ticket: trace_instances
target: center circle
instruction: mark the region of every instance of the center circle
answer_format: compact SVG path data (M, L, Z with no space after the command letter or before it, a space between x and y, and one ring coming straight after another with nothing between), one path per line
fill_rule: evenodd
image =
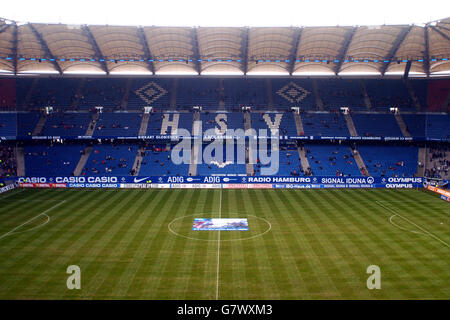
M251 217L253 221L249 221L249 231L221 231L221 236L220 241L223 242L242 241L260 237L269 232L273 228L270 222L264 218L253 215L243 215L230 213L229 215L236 215L240 218L244 218ZM208 217L212 213L206 214L199 213L201 214L194 214L182 216L174 219L168 224L169 232L177 236L192 240L217 242L220 239L215 239L201 238L204 236L210 236L210 234L217 231L210 230L200 231L192 231L193 219L190 217L201 218L218 218L216 217ZM244 237L227 239L223 235L231 235L235 236L237 234L241 235L246 234ZM179 229L183 229L186 231L182 233ZM256 228L256 231L252 230Z

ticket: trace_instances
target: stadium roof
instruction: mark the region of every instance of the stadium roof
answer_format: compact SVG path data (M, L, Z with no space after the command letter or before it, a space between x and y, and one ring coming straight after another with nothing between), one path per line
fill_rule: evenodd
M450 18L428 23L424 26L410 25L299 27L189 27L82 25L26 23L21 24L5 19L0 19L0 74L18 75L23 74L136 74L149 75L180 74L225 75L229 74L266 75L376 75L403 74L408 67L410 76L429 76L450 74Z

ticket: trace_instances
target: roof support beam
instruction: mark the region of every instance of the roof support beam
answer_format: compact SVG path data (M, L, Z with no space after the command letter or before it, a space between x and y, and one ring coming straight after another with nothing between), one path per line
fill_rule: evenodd
M442 32L442 31L437 28L433 26L431 26L432 29L437 32L448 41L450 41L450 37L446 34Z
M390 61L395 57L398 50L405 39L407 35L408 35L412 28L412 25L402 29L399 33L390 50L388 54L386 55L385 60L389 60ZM390 63L383 63L380 70L380 74L381 73L383 77Z
M423 61L424 66L424 70L428 78L430 74L430 60L429 62L430 57L429 52L429 25L425 25L424 30L425 47L424 50L423 54L424 63Z
M46 59L47 57L61 76L63 72L60 66L57 62L56 58L52 53L43 37L31 23L27 23L41 45L45 53L46 57Z
M297 58L297 54L299 46L301 40L301 36L303 31L303 28L295 28L293 37L292 42L292 46L290 54L289 59L288 71L290 75L292 75L294 71Z
M155 75L155 70L154 61L150 61L150 60L154 60L149 47L145 34L143 27L138 27L137 31L138 33L139 38L144 50L145 59L147 62L149 68L153 75L154 73Z
M88 25L82 26L85 33L88 38L89 42L93 48L95 52L96 56L100 63L104 72L109 75L109 70L105 59L93 35Z
M242 35L241 44L241 52L242 70L245 76L247 74L248 68L248 55L249 35L249 27L245 27Z
M339 53L337 57L337 60L339 60L334 69L334 72L337 76L343 64L343 62L346 57L351 43L356 32L358 28L357 27L353 27L347 34L345 38Z
M13 37L13 46L12 50L13 54L13 65L14 75L17 75L18 69L18 27L16 23L14 24Z
M196 27L192 28L192 37L191 41L193 48L194 54L193 58L193 62L195 67L196 72L197 72L199 76L201 72L201 63L199 60L201 59L200 54L198 36L198 29L199 28Z

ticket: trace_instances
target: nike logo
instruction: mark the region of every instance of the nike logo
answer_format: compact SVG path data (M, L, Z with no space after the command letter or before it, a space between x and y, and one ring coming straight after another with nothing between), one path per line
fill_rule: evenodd
M147 177L145 178L140 179L134 178L134 183L138 183L148 179L150 177Z

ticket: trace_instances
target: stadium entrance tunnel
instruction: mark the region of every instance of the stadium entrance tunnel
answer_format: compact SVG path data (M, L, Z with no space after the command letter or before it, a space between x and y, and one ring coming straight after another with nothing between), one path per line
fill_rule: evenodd
M195 218L218 218L218 214L206 213L197 213L194 214L178 217L172 220L168 225L169 232L176 236L191 240L206 241L219 241L224 242L241 241L253 239L264 236L266 234L271 231L272 227L271 223L267 219L253 215L248 215L240 213L232 213L222 214L220 218L236 218L247 219L248 223L248 230L244 231L231 230L227 231L207 230L203 231L193 230L193 223Z

